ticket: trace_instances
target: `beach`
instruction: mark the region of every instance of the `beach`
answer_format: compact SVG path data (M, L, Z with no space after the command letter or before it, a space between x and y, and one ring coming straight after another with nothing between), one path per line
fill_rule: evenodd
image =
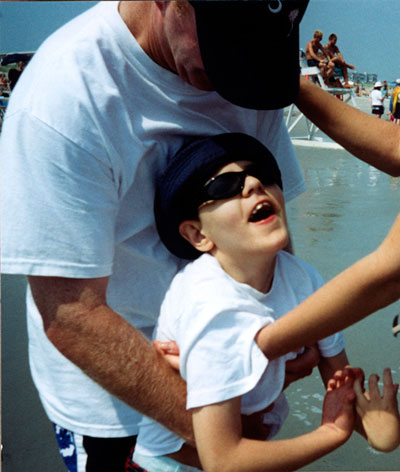
M296 255L316 266L326 281L377 246L386 234L400 209L400 179L391 177L358 160L342 149L324 149L319 147L295 146L307 185L307 192L288 204L288 218ZM2 396L3 471L8 472L20 472L24 470L35 472L60 472L66 471L58 454L51 426L45 416L29 374L27 355L27 342L24 303L25 279L19 276L2 276ZM345 330L346 347L350 361L364 369L367 376L373 372L382 373L384 367L391 366L395 383L400 383L400 338L394 338L390 331L394 315L400 312L400 301ZM355 433L345 445L333 453L301 470L324 471L342 470L375 471L400 470L400 449L389 454L376 453ZM286 392L292 410L278 438L292 437L314 429L320 422L323 393L322 383L316 370L312 376L295 383ZM362 110L370 112L369 98L358 98L357 102Z

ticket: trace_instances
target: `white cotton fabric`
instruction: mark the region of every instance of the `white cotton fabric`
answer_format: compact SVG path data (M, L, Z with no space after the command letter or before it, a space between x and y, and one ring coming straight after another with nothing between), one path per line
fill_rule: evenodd
M374 89L370 94L371 101L371 105L374 106L381 106L382 104L382 102L383 96L381 91L377 89Z
M264 421L272 427L270 437L278 432L288 413L288 406L282 390L285 376L285 362L296 357L297 353L291 353L271 361L264 356L254 340L256 334L262 327L271 323L295 307L323 284L322 278L314 267L281 250L277 257L272 287L266 295L248 285L235 281L220 266L216 258L206 254L186 266L175 276L163 302L154 338L162 341L175 340L180 347L180 373L187 382L188 395L187 402L188 409L220 402L242 395L242 414L250 414L262 410L275 402L273 410L265 415ZM142 455L162 455L179 450L183 443L181 439L152 420L145 418L141 423L136 449ZM339 333L319 341L318 346L322 357L332 357L344 350L344 337Z
M107 292L108 305L129 322L150 334L157 319L162 298L181 263L164 248L156 232L153 213L154 182L163 170L169 157L179 149L188 135L215 135L227 131L247 133L260 139L275 154L282 171L286 199L294 198L304 190L304 181L284 124L282 111L253 111L234 106L215 93L201 91L185 83L175 74L154 63L142 50L119 15L116 2L104 2L95 6L60 29L44 42L24 71L11 97L1 135L2 239L2 271L8 273L79 278L111 277ZM27 298L30 362L33 378L48 416L54 423L80 434L101 437L124 436L136 433L139 415L93 382L55 349L45 336L42 320L29 292Z

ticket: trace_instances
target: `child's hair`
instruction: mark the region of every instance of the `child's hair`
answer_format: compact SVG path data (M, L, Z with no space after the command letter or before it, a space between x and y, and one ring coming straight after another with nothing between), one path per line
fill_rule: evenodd
M320 30L316 30L314 33L313 37L316 38L322 38L323 36L323 32Z
M225 133L214 136L193 138L188 142L173 156L169 160L163 175L157 180L154 206L155 220L160 239L171 253L178 257L186 259L195 259L202 254L180 235L179 226L184 220L198 219L198 207L202 203L201 199L205 183L226 164L237 161L245 160L261 164L271 174L271 180L282 188L282 183L280 171L275 159L269 150L258 140L248 135L241 133Z

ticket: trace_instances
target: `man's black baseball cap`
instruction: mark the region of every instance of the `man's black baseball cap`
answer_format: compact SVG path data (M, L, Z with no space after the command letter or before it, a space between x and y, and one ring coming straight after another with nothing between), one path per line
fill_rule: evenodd
M190 4L194 7L200 51L207 76L215 89L222 97L234 104L245 108L256 109L275 109L282 108L294 102L298 95L300 70L299 63L299 24L310 0L190 0Z

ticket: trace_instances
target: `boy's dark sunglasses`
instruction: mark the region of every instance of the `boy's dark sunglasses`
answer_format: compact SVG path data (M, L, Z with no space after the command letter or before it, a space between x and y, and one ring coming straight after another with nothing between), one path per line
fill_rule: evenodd
M263 166L259 164L252 164L244 170L240 172L229 172L221 174L208 180L202 189L199 207L215 200L227 199L235 196L243 192L245 180L248 175L255 177L265 186L272 185L280 181L276 178L275 173L269 166Z

